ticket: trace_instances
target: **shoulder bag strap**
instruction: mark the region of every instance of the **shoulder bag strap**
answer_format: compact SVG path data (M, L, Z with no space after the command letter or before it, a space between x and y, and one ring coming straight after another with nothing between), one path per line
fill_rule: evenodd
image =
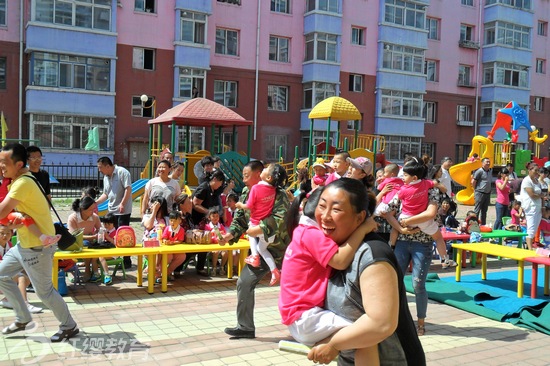
M59 221L60 224L63 225L63 222L60 217L55 208L51 202L43 188L37 179L33 176L26 175L22 175L22 177L27 177L35 181L35 182L44 196L49 205L57 217Z

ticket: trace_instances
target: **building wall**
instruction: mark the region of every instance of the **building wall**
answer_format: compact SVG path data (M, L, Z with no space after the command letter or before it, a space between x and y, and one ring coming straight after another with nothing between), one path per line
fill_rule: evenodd
M3 112L8 127L7 138L17 138L19 135L19 66L19 44L15 42L0 41L0 58L6 58L6 90L0 90L0 111Z

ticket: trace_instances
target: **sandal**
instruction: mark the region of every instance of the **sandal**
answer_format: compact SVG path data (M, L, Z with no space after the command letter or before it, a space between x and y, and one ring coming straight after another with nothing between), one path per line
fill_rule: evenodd
M416 329L417 331L417 335L419 336L423 336L425 333L425 326L423 325L417 325Z
M27 325L31 322L20 323L18 322L14 322L9 325L2 330L2 334L6 335L11 334L16 332L25 330Z

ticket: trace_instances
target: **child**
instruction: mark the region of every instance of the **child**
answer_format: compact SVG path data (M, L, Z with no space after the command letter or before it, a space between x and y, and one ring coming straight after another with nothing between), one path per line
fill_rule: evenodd
M112 243L114 246L115 242L117 217L112 213L107 213L106 215L100 218L102 225L98 235L98 243L105 242ZM103 280L104 285L112 285L113 281L111 276L109 274L107 260L112 259L112 257L107 258L105 257L98 258L103 270L104 275Z
M7 214L9 215L0 221L0 225L5 226L22 224L29 229L31 233L40 238L43 246L46 247L50 246L56 243L61 239L61 235L57 234L52 236L43 234L35 223L33 219L29 216L23 213L14 211Z
M278 164L271 164L264 168L260 175L261 181L251 188L246 205L241 202L236 203L237 208L242 209L250 210L250 223L247 232L249 235L251 254L244 262L254 267L260 267L260 255L264 258L272 274L270 286L276 285L280 278L280 272L276 266L274 259L267 249L269 238L265 238L263 234L256 237L250 235L251 231L259 225L260 221L264 219L270 215L274 205L276 193L276 187L283 187L286 183L287 177L286 170Z
M312 190L314 190L319 187L324 186L327 179L328 178L327 171L324 161L322 158L317 158L313 165L312 164L312 168L315 174L312 178L311 181Z
M237 201L238 203L239 198L235 193L232 193L228 194L226 199L225 216L225 220L224 224L226 229L229 228L232 222L234 214L237 208L236 205Z
M460 225L451 211L452 204L450 198L447 197L442 200L441 205L438 211L439 216L441 225L447 227L456 228Z
M349 153L344 151L336 154L333 158L331 162L331 166L334 171L330 174L328 176L325 182L325 186L326 185L333 181L347 176L350 165L348 158L350 157Z
M473 155L467 159L466 162L474 162L479 160L479 155L477 153L473 153L475 154L471 154Z
M163 245L173 245L179 243L183 243L185 239L185 231L181 225L182 221L182 217L179 211L173 210L168 217L169 225L166 226L162 234L162 238ZM168 281L174 281L174 270L186 260L186 253L178 253L176 254L168 254L167 259L168 267L167 271L168 275ZM159 254L157 261L158 263L157 268L157 272L161 272L161 257ZM157 278L157 282L160 282L161 278Z
M94 201L96 200L98 195L99 189L94 187L87 187L82 189L82 193L81 198L88 197L92 198ZM94 203L94 213L97 214L98 214L98 207L97 203Z
M524 212L522 207L521 206L521 202L517 200L514 200L511 205L511 224L512 224L516 225L521 228L522 232L526 232L526 222Z
M414 216L419 214L425 211L428 205L428 201L429 189L434 188L434 181L425 179L427 172L426 166L416 158L413 158L405 164L403 168L403 178L404 184L400 189L396 196L401 200L402 210L399 219L401 226L408 226L406 222ZM457 265L455 261L450 259L447 253L447 249L438 225L435 220L432 219L419 223L413 226L418 226L421 231L431 236L436 242L436 247L441 259L442 267L444 268ZM398 235L398 231L394 229L390 234L390 245L394 245Z
M303 208L303 215L299 217L299 208L305 194L296 199L289 210L287 216L292 240L287 249L284 256L279 301L279 309L283 324L287 325L292 337L301 343L311 346L332 336L343 328L353 323L350 321L322 308L325 300L328 281L334 268L342 270L348 267L352 260L365 235L377 227L372 219L367 219L352 233L347 242L340 246L320 230L314 216L316 207L322 193L320 189L312 193ZM378 364L378 362L368 362L378 358L377 345L368 348L357 350L355 364L359 365Z
M205 226L205 230L209 230L211 233L211 243L218 243L220 233L222 235L226 234L225 228L220 222L220 218L218 210L219 208L215 207L210 209L207 216L209 221ZM226 273L224 269L227 259L227 251L212 251L212 271L213 275L217 275L217 270L218 258L220 253L222 254L222 258L221 265L219 273L223 277Z
M550 245L550 208L544 206L542 209L542 217L541 221L539 225L540 235L543 238L544 246L547 247Z
M383 170L383 176L384 178L378 186L377 189L380 192L377 197L377 202L380 202L376 208L374 215L377 216L381 216L386 213L390 211L388 205L397 193L403 184L403 180L397 177L399 170L399 166L393 163L387 165ZM390 190L385 193L382 193L383 189L389 184L392 185Z

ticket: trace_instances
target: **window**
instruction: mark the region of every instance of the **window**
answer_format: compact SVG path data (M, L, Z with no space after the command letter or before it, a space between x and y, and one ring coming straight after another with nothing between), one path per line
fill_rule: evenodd
M36 0L35 11L35 20L37 21L78 27L110 31L111 17L111 0Z
M288 135L267 135L265 143L265 155L267 160L276 161L281 157L284 159L286 158L288 141ZM282 154L282 156L279 156L280 151Z
M531 10L531 0L486 0L486 5L489 5L498 3L518 8L525 10Z
M132 65L134 69L155 70L155 50L135 47L133 49L133 61Z
M428 39L437 40L441 39L440 38L439 29L440 20L435 18L429 18L429 16L426 20L426 28L428 31Z
M426 102L424 103L423 114L423 119L424 117L426 123L432 123L432 124L436 123L437 109L437 103L435 102Z
M385 0L385 22L391 23L404 26L417 28L418 29L425 29L425 19L426 5L422 5L402 0Z
M383 68L394 70L411 72L421 74L423 73L424 57L424 50L415 48L389 44L384 44L383 61Z
M365 45L365 38L366 28L352 27L351 30L351 44L358 45Z
M135 8L134 6L135 11L151 13L156 13L156 6L155 1L157 0L135 0Z
M0 0L0 26L4 26L7 25L6 20L7 9L6 6L6 0Z
M338 13L338 0L307 0L306 2L306 6L307 12L311 11L316 10L334 13Z
M149 96L146 102L141 102L141 96L132 96L132 116L137 117L141 117L154 118L153 113L154 106L155 101L154 97Z
M337 36L335 35L323 33L311 33L306 36L306 50L305 61L317 60L337 62Z
M358 121L352 120L348 120L347 123L347 129L355 131L357 128L357 131L361 131L362 129L362 120L356 120Z
M537 34L541 36L547 36L548 34L548 22L544 21L538 21L537 30Z
M179 70L179 98L189 99L199 97L204 97L204 90L206 71L201 69L181 68Z
M363 75L354 74L350 74L352 75L349 75L349 91L356 92L362 92L363 90Z
M268 110L275 111L281 111L286 112L288 109L288 104L289 88L285 86L268 85L268 93L267 100Z
M7 77L7 71L6 67L7 65L6 58L4 57L0 57L0 90L5 90L7 87L6 79Z
M517 87L528 88L528 67L526 66L508 63L498 62L492 63L484 64L483 75L483 85L493 84Z
M471 71L472 67L471 66L463 65L459 65L458 85L461 86L473 86L471 83L471 77L472 73Z
M437 82L438 80L438 71L437 73L438 62L434 60L426 60L424 64L424 73L426 76L426 80L428 81Z
M543 74L547 73L545 72L546 60L542 59L537 59L536 62L536 73Z
M269 55L269 60L273 61L284 62L289 63L289 48L290 39L282 37L270 36Z
M30 138L38 140L38 143L41 148L51 148L69 150L83 150L88 142L88 131L92 129L97 129L99 137L99 146L101 150L113 151L114 132L112 122L105 123L105 117L72 116L68 115L53 115L31 114L30 117Z
M460 41L472 41L473 39L473 27L468 25L462 24L461 23L460 32Z
M534 97L534 110L537 111L543 111L543 104L544 98L542 97Z
M474 6L473 1L474 0L461 0L461 4L463 5L470 6Z
M336 96L336 84L320 82L310 82L304 84L304 90L303 109L311 109L320 102L329 97Z
M110 91L110 60L76 56L72 56L38 52L32 53L32 73L31 77L32 85L54 87L80 89L99 91Z
M457 108L457 120L458 122L462 122L471 121L470 117L471 113L471 106L467 105L458 105Z
M497 44L506 45L518 48L530 49L530 38L531 28L510 23L500 21L496 22L490 22L485 25L485 40L486 44Z
M385 135L386 147L384 151L386 155L386 160L395 162L402 161L403 157L405 153L410 153L414 156L421 156L421 142L422 138L418 137L399 136Z
M241 3L241 0L217 0L218 2L222 2L232 4L239 5L240 7Z
M182 11L181 16L181 40L184 42L188 42L198 44L206 44L206 22L207 18L206 14L198 13L187 11Z
M271 6L270 10L274 12L289 14L290 12L290 0L271 0Z
M214 83L214 101L227 107L237 107L237 82L233 81L229 81L215 80Z
M414 117L421 118L422 106L423 102L421 93L416 93L393 90L382 90L381 109L381 114L386 115L405 117Z
M216 30L216 36L215 53L220 54L238 56L238 32L234 30L223 29L218 27Z

